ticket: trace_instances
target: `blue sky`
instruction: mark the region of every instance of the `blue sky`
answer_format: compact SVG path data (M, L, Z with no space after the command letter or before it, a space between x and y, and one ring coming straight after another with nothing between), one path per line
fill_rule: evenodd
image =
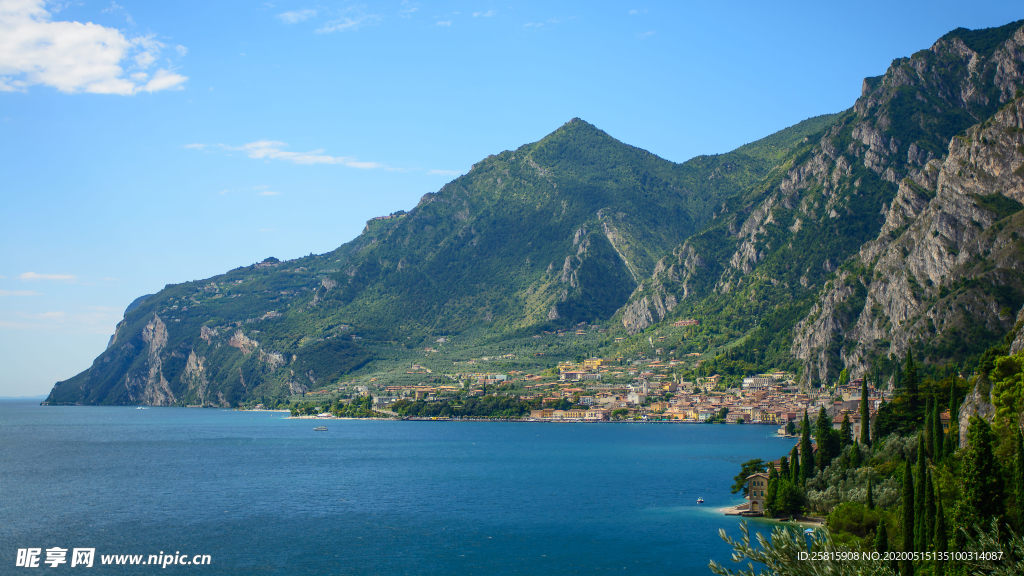
M125 306L138 295L156 292L166 284L203 278L271 256L284 259L331 250L356 236L368 218L411 207L486 156L539 139L573 117L581 117L626 142L680 163L698 154L721 153L817 114L841 111L854 103L864 77L882 74L893 59L926 48L953 27L985 28L1024 18L1020 2L643 2L393 1L364 3L292 0L193 2L0 0L0 396L40 394L83 369L102 351Z

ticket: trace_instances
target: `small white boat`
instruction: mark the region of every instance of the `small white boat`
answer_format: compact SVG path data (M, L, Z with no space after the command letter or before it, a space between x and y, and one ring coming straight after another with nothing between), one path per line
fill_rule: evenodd
M698 497L697 501L697 504L702 504L704 503L704 499L702 497Z
M325 426L319 426L314 428L314 431L326 431L329 429Z

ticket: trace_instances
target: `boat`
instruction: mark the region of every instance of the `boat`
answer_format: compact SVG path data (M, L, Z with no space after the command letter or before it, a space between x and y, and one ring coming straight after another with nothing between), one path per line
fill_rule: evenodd
M704 503L704 499L702 497L698 497L697 501L697 504L702 504Z
M325 426L319 426L314 428L314 431L326 431L329 429Z

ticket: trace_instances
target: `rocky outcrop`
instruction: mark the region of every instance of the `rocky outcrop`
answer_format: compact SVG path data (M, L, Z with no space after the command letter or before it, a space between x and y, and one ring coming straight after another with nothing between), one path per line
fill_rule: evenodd
M142 371L129 372L125 378L125 387L132 402L155 406L169 406L175 403L176 399L162 371L163 360L162 355L168 339L168 332L165 324L159 316L154 315L152 320L142 329L141 338L147 346L144 367Z
M970 419L974 417L982 418L991 424L994 420L996 411L992 396L992 384L985 375L979 375L972 390L966 397L959 410L960 448L966 448L968 444L968 434Z
M237 348L245 355L252 353L259 346L259 342L248 337L244 334L242 330L236 330L235 334L228 340L228 345Z
M1024 201L1024 99L1016 99L989 119L951 140L944 161L933 160L915 177L902 181L878 238L862 247L856 259L867 272L857 279L869 287L855 317L844 318L833 309L824 309L824 303L844 299L842 286L827 291L812 315L825 314L830 331L800 329L793 351L819 375L823 363L839 361L855 377L867 372L872 357L891 354L901 357L913 342L935 341L973 325L995 335L1004 334L1012 325L1002 300L1006 294L1024 294L1020 271L1024 266L1018 239L1022 221L1006 213L1014 204L997 200L1001 197ZM838 342L842 348L841 358L827 358L825 351ZM984 284L970 287L972 279L980 279ZM801 326L809 325L810 316Z

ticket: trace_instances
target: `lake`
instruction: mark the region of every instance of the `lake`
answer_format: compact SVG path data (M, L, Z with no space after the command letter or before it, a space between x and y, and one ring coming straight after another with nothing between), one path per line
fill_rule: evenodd
M729 564L730 549L717 537L721 527L738 536L739 519L718 514L716 508L742 501L728 490L741 463L752 458L775 459L789 452L791 442L774 436L772 427L745 425L511 423L287 420L284 413L227 411L207 409L108 407L41 407L30 401L0 401L0 565L13 574L18 548L54 548L96 548L95 574L482 574L583 574L627 571L631 574L710 574L709 559ZM210 565L159 568L101 565L101 555L171 555L210 555ZM57 568L40 563L41 571L73 570L69 562ZM329 431L312 430L323 423Z

